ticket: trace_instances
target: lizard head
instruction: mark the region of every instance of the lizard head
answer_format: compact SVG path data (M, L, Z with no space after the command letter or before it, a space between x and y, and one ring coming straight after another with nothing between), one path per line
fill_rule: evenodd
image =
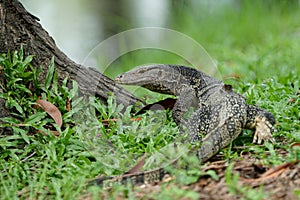
M115 78L115 82L120 84L141 86L148 89L152 91L158 92L166 94L175 94L174 89L177 83L178 79L180 75L179 73L167 65L161 64L154 64L150 65L140 66L129 71L119 75Z
M162 77L164 69L164 65L158 64L160 65L153 65L139 66L129 71L119 75L115 78L115 82L122 84L130 85L134 85L143 86L146 84L154 84L154 82L157 82Z

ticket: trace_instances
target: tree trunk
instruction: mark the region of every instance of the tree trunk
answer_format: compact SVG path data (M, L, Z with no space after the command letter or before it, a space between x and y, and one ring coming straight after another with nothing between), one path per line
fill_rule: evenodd
M38 22L39 19L27 12L23 6L16 0L0 0L0 53L6 53L9 51L20 50L20 46L23 45L24 53L25 56L30 55L35 55L31 65L38 67L38 66L42 66L43 70L39 78L43 82L51 59L53 56L55 60L55 67L58 72L60 82L67 77L71 80L76 80L79 86L80 94L88 96L90 95L95 96L100 98L102 102L106 103L109 93L114 93L118 104L123 104L126 106L134 104L142 101L132 95L121 87L115 84L114 81L99 72L95 69L85 67L74 62L58 49L54 41ZM1 112L0 117L6 116L7 111L5 109L3 99L0 99L0 104ZM0 84L3 84L3 77L0 76Z

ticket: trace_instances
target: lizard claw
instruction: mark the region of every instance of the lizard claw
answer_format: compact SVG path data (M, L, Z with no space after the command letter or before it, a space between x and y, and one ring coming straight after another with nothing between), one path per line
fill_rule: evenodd
M275 143L275 140L272 134L271 133L274 129L272 125L267 121L265 117L256 117L255 120L255 125L256 129L254 134L253 143L261 144L263 140L264 141L269 141L273 143Z

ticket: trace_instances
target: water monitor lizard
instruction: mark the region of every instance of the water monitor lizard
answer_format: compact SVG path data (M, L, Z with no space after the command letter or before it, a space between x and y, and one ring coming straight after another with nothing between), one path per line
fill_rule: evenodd
M165 94L171 94L177 96L176 102L172 111L172 117L181 130L187 129L191 143L201 142L201 146L196 151L197 156L202 163L210 158L237 138L244 128L247 129L255 130L253 139L253 143L262 143L262 141L268 141L275 142L272 133L275 120L274 116L269 112L258 107L246 104L246 98L241 95L234 92L229 84L227 85L220 81L215 79L196 69L183 66L160 64L154 64L152 65L140 66L116 77L115 82L128 85L138 85L153 91ZM113 177L104 177L93 180L99 185L103 185L110 186L113 182L125 183L129 181L135 184L140 184L160 180L164 177L165 171L161 168L155 170ZM186 116L191 107L193 109L192 114Z

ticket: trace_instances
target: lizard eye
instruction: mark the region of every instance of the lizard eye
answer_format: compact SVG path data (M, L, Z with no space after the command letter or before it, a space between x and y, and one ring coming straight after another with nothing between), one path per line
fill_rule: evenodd
M162 76L162 71L159 71L158 74L158 76Z
M141 69L137 72L140 73L144 73L145 71L145 69Z

